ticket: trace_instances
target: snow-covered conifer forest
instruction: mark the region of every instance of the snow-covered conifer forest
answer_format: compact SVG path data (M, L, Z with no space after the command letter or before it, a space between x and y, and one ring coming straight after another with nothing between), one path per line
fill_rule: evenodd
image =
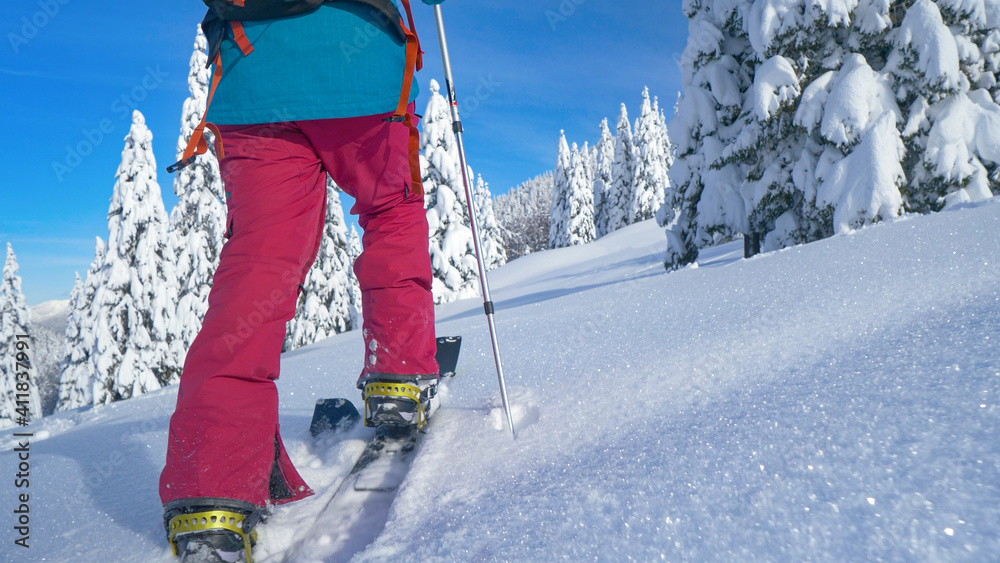
M992 197L1000 188L1000 3L988 1L844 2L822 3L724 0L713 2L687 0L683 9L690 21L688 44L680 59L684 87L668 123L656 100L644 91L638 117L633 124L623 103L613 136L606 120L600 124L591 167L592 193L585 196L578 188L585 164L561 135L555 161L548 248L582 244L654 215L669 239L664 265L671 270L697 261L699 248L743 237L748 255L813 241L911 213L926 213ZM522 218L503 214L508 233L520 238Z
M772 0L707 2L686 0L682 9L690 21L688 43L681 57L683 91L669 129L677 158L669 173L673 191L668 203L677 213L668 230L667 268L675 268L697 261L698 249L743 234L750 254L812 241L910 213L925 213L992 197L1000 187L1000 4L993 0L964 2L955 0L790 2Z
M548 236L550 225L553 188L553 172L547 172L524 182L507 193L497 196L494 202L495 213L502 229L502 240L505 252L509 260L548 248Z

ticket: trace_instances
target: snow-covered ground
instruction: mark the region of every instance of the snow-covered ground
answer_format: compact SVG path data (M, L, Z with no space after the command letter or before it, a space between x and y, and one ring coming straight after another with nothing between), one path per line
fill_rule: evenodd
M651 221L634 225L589 245L529 255L494 272L491 276L504 363L520 433L515 441L503 427L492 356L480 301L468 300L439 307L439 334L462 334L464 341L458 377L448 384L442 408L379 535L347 544L339 556L356 553L358 561L625 561L987 561L1000 559L1000 201L899 221L742 261L741 242L706 250L699 267L666 274L661 266L665 236ZM3 561L169 561L156 490L176 388L170 388L122 403L51 416L31 426L31 549L14 546L15 440L10 431L1 432ZM260 560L273 561L309 528L309 519L363 446L364 429L322 449L310 445L306 426L317 398L358 395L353 385L362 354L360 335L349 332L284 356L280 385L284 441L317 496L279 509L261 531Z

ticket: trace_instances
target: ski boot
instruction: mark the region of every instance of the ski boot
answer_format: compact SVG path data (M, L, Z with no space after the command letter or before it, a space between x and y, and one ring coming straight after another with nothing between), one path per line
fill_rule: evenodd
M164 516L166 531L175 556L179 556L182 563L253 563L252 548L256 544L257 534L253 529L263 518L265 512L260 508L243 502L221 499L193 499L207 504L183 504L171 503L167 505Z
M366 426L380 428L385 426L400 427L415 427L419 430L423 430L438 404L437 391L438 380L436 376L377 374L365 378L359 385L362 390L362 400L364 404L364 418Z

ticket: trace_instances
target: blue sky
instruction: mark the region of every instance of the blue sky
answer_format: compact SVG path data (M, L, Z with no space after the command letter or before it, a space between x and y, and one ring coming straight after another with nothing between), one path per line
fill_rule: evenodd
M74 0L5 0L0 6L0 127L0 184L3 196L0 214L0 244L11 242L18 257L24 292L30 305L69 297L75 270L84 276L93 257L95 236L107 237L106 214L132 108L142 111L153 134L159 181L168 212L175 203L171 178L162 168L174 160L182 103L188 94L186 80L196 26L205 11L201 2L144 2L109 0L97 3ZM613 123L623 101L635 118L645 85L669 113L681 84L676 61L686 42L687 25L678 0L543 0L532 2L449 0L442 5L463 119L470 165L488 181L495 196L554 166L559 129L565 129L569 142L595 142L602 117ZM426 105L426 82L432 78L443 80L431 8L412 0L425 52L425 69L417 76L423 86L417 112Z

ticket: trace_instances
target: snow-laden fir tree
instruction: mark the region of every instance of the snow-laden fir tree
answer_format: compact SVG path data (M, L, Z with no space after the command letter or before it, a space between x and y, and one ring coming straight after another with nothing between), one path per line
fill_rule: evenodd
M902 197L899 189L906 181L901 164L904 152L903 144L896 126L900 115L887 77L874 71L861 54L849 54L837 71L829 71L818 77L802 93L794 122L813 134L802 153L802 160L792 166L792 184L802 192L805 219L814 208L820 221L813 230L804 232L802 219L786 220L787 228L778 221L765 249L797 242L806 242L830 231L846 232L873 222L897 217L902 212ZM823 148L817 159L809 158L813 145Z
M503 244L503 236L494 212L493 198L488 186L489 185L478 175L474 191L474 202L476 211L477 225L485 266L488 271L499 267L506 263L507 259Z
M900 211L899 186L903 180L891 162L901 157L897 135L879 123L886 118L896 123L899 113L886 80L873 69L885 65L881 36L889 24L887 4L866 0L858 3L836 2L786 11L778 22L770 20L766 6L754 6L745 31L758 63L753 63L752 85L745 93L743 125L740 135L724 156L748 166L748 180L741 188L748 210L749 231L762 234L764 251L818 239L874 221L895 217ZM845 178L841 172L862 164L871 166L853 168L853 178Z
M89 303L84 303L84 284L77 272L70 298L70 307L65 334L65 356L60 367L60 377L59 394L56 410L64 410L91 403L91 398L89 350L84 349L82 344L83 335L86 330L84 323L89 314ZM82 366L84 372L82 379L76 371ZM84 384L78 387L77 383L81 378Z
M553 172L553 189L550 213L551 218L550 223L548 247L553 248L568 246L568 220L567 203L570 175L572 171L571 164L571 152L565 137L565 131L561 130L558 145L556 166Z
M907 209L916 212L936 211L953 204L984 200L1000 190L1000 145L996 141L1000 133L1000 89L996 83L1000 66L1000 3L916 0L906 11L899 28L893 31L891 54L885 69L896 78L896 97L904 114L903 135L907 151L902 165L909 182L903 189Z
M109 235L104 263L99 273L99 284L93 303L96 318L93 327L96 332L93 356L97 379L94 404L105 404L149 392L178 381L182 363L170 331L170 320L176 309L177 282L174 272L174 258L167 234L167 218L156 177L156 166L151 147L152 136L141 113L134 110L130 130L126 138L108 215Z
M594 225L595 217L593 191L593 187L596 176L596 150L589 148L589 142L585 141L582 148L579 149L581 162L584 174L583 181L589 186L591 191L589 199L590 201L590 223ZM595 226L594 229L594 234L591 240L597 239Z
M569 223L570 245L586 244L596 239L594 220L593 188L594 178L592 171L592 154L586 144L583 149L577 151L575 143L572 148L571 167L572 171L567 194L570 203L569 212Z
M70 307L65 334L66 340L66 352L61 367L59 391L59 397L56 408L57 412L94 404L93 398L97 382L94 362L92 356L96 339L95 324L98 313L93 306L100 283L101 277L100 273L105 261L106 245L100 237L96 237L95 256L85 279L82 283L78 276L71 295Z
M327 338L336 334L358 328L352 321L349 271L354 267L349 250L348 232L339 196L340 191L331 178L327 176L326 218L320 247L314 262L306 276L299 296L296 315L287 325L283 351L289 351Z
M604 204L604 214L606 218L604 225L604 235L613 232L629 224L632 214L633 190L636 164L635 160L636 156L632 138L632 131L625 104L621 104L619 117L616 129L614 155L611 177L612 182L610 188L606 193Z
M747 231L747 214L740 188L748 167L736 160L722 161L722 151L739 133L738 119L742 112L743 94L752 81L753 52L742 28L741 10L749 9L748 1L716 5L686 0L682 8L689 21L689 39L680 59L683 92L677 103L670 127L676 158L668 173L672 188L669 206L677 211L674 224L666 230L668 242L665 265L670 270L695 261L700 247L710 243L717 236L725 237Z
M596 159L597 157L596 150L589 147L589 142L585 141L583 146L580 150L588 181L592 187L595 177L596 179Z
M666 164L667 160L663 152L664 144L658 111L653 110L648 90L646 87L643 92L643 99L640 115L636 121L633 140L635 151L635 162L632 198L630 209L630 224L654 217L664 201L669 182L667 176ZM664 225L673 219L672 214L668 213Z
M0 282L0 428L26 424L42 416L39 393L34 378L34 343L30 336L30 311L21 290L21 279L18 273L19 268L12 246L8 242L6 250L6 258Z
M559 202L553 201L553 229L558 228L554 233L550 230L550 246L554 248L573 246L589 243L596 238L594 225L593 186L588 164L589 156L574 143L570 149L570 156L567 185L563 197ZM561 139L560 151L563 143Z
M548 248L548 239L551 220L551 206L553 190L553 172L548 172L522 183L508 192L497 197L494 201L494 208L503 236L503 244L507 258L511 260L527 254Z
M209 152L198 156L193 163L177 173L174 179L173 190L179 200L170 213L170 240L176 259L176 274L178 281L178 302L176 315L171 319L177 336L175 344L183 355L199 331L208 305L208 297L224 240L226 228L226 210L224 189L215 152L214 136L206 129L205 134ZM177 159L181 157L193 132L204 114L211 76L207 68L206 39L199 25L190 62L188 84L190 94L183 104L180 134L177 143Z
M348 255L351 266L348 270L348 276L349 306L351 325L355 329L362 326L363 322L363 305L362 296L358 278L355 273L353 265L355 264L362 251L360 239L357 231L352 224L348 237Z
M458 154L448 103L440 93L440 85L433 79L429 83L430 97L424 116L421 139L421 166L430 235L429 246L434 279L433 288L435 303L443 303L479 295L478 269ZM502 257L484 253L484 262L488 264L504 261ZM467 171L470 181L473 176L471 168ZM495 250L502 250L502 246L496 245Z
M679 205L677 196L670 183L669 176L669 170L673 163L673 156L674 150L670 140L665 116L658 103L658 98L654 96L652 106L652 111L656 118L655 126L657 130L657 136L661 142L659 149L660 161L664 173L665 189L664 199L660 207L656 212L655 216L660 226L669 227L676 218Z
M658 98L654 96L653 103L653 111L658 117L657 125L659 129L659 136L662 142L661 153L663 157L664 164L664 168L667 172L668 177L667 180L669 186L669 168L673 165L674 157L674 149L669 136L669 132L667 124L667 119L663 111L659 106L658 102Z
M609 219L607 205L613 184L613 171L615 155L615 141L610 132L606 118L600 122L600 138L595 147L594 182L593 186L595 234L598 238L608 234Z

